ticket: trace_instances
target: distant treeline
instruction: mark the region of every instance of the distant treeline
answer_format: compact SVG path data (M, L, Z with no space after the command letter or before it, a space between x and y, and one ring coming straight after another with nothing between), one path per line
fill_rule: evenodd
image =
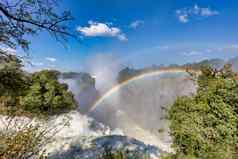
M233 58L227 61L220 59L211 59L203 60L199 62L188 63L181 65L176 64L164 65L155 65L155 64L149 67L138 69L127 67L121 70L118 75L117 81L120 83L131 78L147 72L150 72L163 69L175 68L179 68L191 70L199 70L203 67L208 67L206 66L216 69L220 69L226 64L231 64L234 71L237 71L238 69L238 57L234 58Z

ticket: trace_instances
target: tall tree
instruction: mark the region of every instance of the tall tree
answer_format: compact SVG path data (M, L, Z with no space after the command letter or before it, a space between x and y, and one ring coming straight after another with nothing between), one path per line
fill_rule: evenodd
M57 114L69 111L70 110L75 109L77 104L74 98L72 93L68 91L68 89L67 85L59 83L57 75L58 77L59 72L55 71L43 70L44 71L37 72L32 75L32 83L30 87L27 91L26 95L21 98L20 103L24 110L34 113L39 114L39 113L49 115Z

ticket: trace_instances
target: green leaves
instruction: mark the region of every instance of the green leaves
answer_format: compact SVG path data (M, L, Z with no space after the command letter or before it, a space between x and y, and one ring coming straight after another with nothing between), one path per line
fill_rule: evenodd
M23 113L35 115L52 115L68 111L75 108L77 104L73 97L72 93L68 91L68 88L66 84L62 84L58 82L59 71L45 70L31 74L24 72L21 68L21 61L15 56L2 54L4 55L0 56L0 62L1 66L0 71L0 113L6 113L6 110L17 110Z
M198 83L199 87L196 95L192 97L179 97L172 106L169 111L169 118L171 123L170 128L174 143L176 154L168 156L166 158L177 159L183 158L192 159L233 159L237 158L238 150L238 85L238 75L232 72L229 65L226 65L223 69L219 71L209 68L203 68L202 73L198 78Z
M73 97L71 93L67 91L67 86L66 88L64 84L59 83L57 79L58 73L59 72L53 71L43 70L45 71L38 72L33 74L32 77L32 84L28 91L26 95L21 98L21 102L20 104L25 110L36 113L41 113L51 115L56 114L67 111L72 109L76 107L76 102Z

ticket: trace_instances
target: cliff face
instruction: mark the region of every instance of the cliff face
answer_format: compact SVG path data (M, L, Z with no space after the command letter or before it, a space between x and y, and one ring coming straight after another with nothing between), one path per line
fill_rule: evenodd
M232 66L233 70L237 72L238 70L238 57L234 57L236 58L233 58L229 60L228 59L228 63L232 64Z
M98 91L95 87L95 80L94 78L89 75L91 74L85 73L68 72L66 73L62 73L60 77L60 81L69 85L69 90L73 92L75 96L75 98L79 103L79 111L82 113L86 113L98 97L99 96L99 92Z

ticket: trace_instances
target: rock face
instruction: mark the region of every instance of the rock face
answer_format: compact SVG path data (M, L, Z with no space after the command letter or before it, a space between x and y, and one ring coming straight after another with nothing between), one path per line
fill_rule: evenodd
M236 71L237 73L238 69L238 57L235 57L231 59L227 62L233 65L232 66L233 71Z
M135 155L138 159L145 155L147 155L151 157L152 158L158 158L160 154L160 152L158 148L153 146L147 145L144 144L144 143L133 138L130 138L126 136L114 135L110 135L112 136L107 136L99 137L91 141L91 147L84 149L79 145L75 145L71 146L71 148L66 151L61 151L63 152L51 156L50 159L95 159L100 155L104 153L106 149L110 149L113 152L119 150L126 153L128 155Z
M59 79L60 79L61 82L68 84L69 88L70 91L74 93L76 99L79 103L79 111L83 114L88 111L90 107L95 101L98 98L99 94L99 93L95 87L95 79L92 77L87 73L81 73L70 72L66 73L62 73Z

